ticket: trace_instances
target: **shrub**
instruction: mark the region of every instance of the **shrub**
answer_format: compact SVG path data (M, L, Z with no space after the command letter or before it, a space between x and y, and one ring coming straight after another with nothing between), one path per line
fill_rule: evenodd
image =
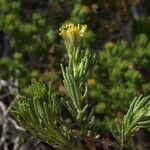
M79 25L69 24L60 28L60 34L63 38L67 50L69 61L68 66L64 67L61 63L61 67L63 76L63 82L68 96L64 98L60 98L56 96L56 92L53 91L51 84L45 84L38 82L34 82L29 88L29 95L23 97L16 103L12 109L12 112L18 121L25 129L30 131L33 134L40 138L47 143L57 149L63 149L84 150L82 149L96 150L96 143L99 138L99 134L95 133L95 121L94 110L88 103L86 98L88 90L87 87L87 78L91 73L95 63L96 58L86 46L84 42L86 31L87 25ZM142 98L140 97L133 100L126 115L121 119L117 119L111 129L114 136L120 149L121 150L125 147L130 138L141 128L148 128L150 125L150 104L149 100L150 96ZM68 115L63 115L63 108L65 107Z
M105 127L107 127L114 118L116 114L124 113L127 109L131 101L135 96L140 94L147 95L150 91L150 71L149 67L150 63L150 53L149 49L150 45L148 37L142 34L142 35L137 36L134 44L131 48L126 41L121 41L116 44L114 44L111 42L106 43L104 51L100 51L98 57L98 61L95 72L89 80L89 85L90 87L89 94L92 99L96 100L97 104L95 112L98 114L104 114L104 117L97 121L98 125L101 119L102 119ZM90 82L93 80L93 83Z

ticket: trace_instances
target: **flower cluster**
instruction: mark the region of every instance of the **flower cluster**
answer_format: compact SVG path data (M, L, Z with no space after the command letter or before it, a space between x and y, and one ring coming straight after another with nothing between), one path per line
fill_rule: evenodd
M79 24L75 25L71 23L69 24L68 24L64 26L63 26L59 29L60 31L59 35L62 36L65 41L67 41L73 45L76 45L80 43L85 35L85 33L87 30L87 25L81 25Z

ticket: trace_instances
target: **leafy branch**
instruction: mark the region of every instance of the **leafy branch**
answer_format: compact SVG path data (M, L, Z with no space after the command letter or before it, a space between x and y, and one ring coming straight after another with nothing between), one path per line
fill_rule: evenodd
M35 82L28 88L29 92L28 96L22 98L12 107L12 112L21 126L47 143L57 149L62 150L82 150L87 149L92 150L96 150L96 140L100 137L95 131L94 125L95 123L94 108L89 107L86 97L88 90L87 83L87 79L89 75L92 71L94 67L96 60L96 56L90 52L84 43L84 39L86 31L87 25L79 25L69 24L60 28L60 35L63 37L68 54L68 66L64 67L62 63L61 65L63 77L63 82L68 96L61 98L57 97L55 92L52 88L51 84L47 84ZM131 136L133 136L138 130L142 128L146 128L150 127L150 96L142 98L141 95L138 99L137 96L132 102L126 115L121 119L117 119L115 123L111 126L111 130L116 140L120 146L120 149L123 149ZM69 114L69 118L63 114L62 110L65 106ZM65 120L69 119L69 121Z
M87 92L88 90L86 81L89 74L93 68L95 61L95 54L92 54L89 49L85 46L84 41L86 26L70 24L60 28L60 35L63 37L68 54L69 61L68 66L64 67L61 63L62 74L64 79L63 82L67 92L68 97L59 99L51 88L51 84L48 85L46 84L35 82L29 87L30 94L26 97L21 98L13 107L12 112L20 124L27 130L31 132L38 137L52 146L58 149L66 149L82 150L87 147L92 150L96 150L95 141L99 136L95 132L93 127L95 122L94 109L89 108L86 99ZM71 119L69 123L65 121L68 118L62 117L63 112L60 110L65 106L70 113ZM81 144L85 142L87 144Z
M139 96L141 97L135 97L131 104L127 113L123 118L124 119L117 119L114 125L112 127L111 125L111 130L114 136L121 147L121 148L125 147L126 142L130 139L129 138L133 136L139 129L146 128L150 127L150 96L145 97Z
M12 112L16 117L21 126L33 133L35 135L42 139L42 140L55 147L55 148L62 149L71 147L72 145L69 141L69 136L67 130L63 124L61 124L61 106L59 102L59 99L57 99L55 94L53 90L52 92L51 84L48 85L50 86L45 86L47 85L41 83L35 82L30 87L30 95L28 98L24 98L24 97L13 107Z

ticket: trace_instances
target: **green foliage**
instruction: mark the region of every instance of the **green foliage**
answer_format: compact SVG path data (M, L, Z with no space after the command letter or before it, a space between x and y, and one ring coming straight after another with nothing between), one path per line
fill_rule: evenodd
M136 34L144 33L145 34L149 36L150 38L150 28L149 30L150 22L150 17L140 17L140 20L139 18L136 22L135 20L134 27Z
M119 29L118 25L125 17L128 21L128 11L122 12L123 10L127 10L128 6L126 2L123 1L124 5L120 4L121 0L112 2L112 0L106 1L87 1L83 0L73 1L67 1L61 0L53 1L50 3L45 3L45 1L37 1L31 0L28 2L20 0L14 0L10 2L9 0L0 0L0 34L2 34L2 41L0 38L0 45L1 57L4 53L4 46L9 47L8 54L11 60L10 65L10 69L14 63L11 55L19 52L22 56L22 60L20 64L24 65L24 70L28 69L27 70L28 74L33 71L33 76L37 74L41 74L43 79L47 81L48 76L44 76L48 72L50 72L48 68L55 68L58 70L59 63L57 60L61 60L64 55L63 47L59 41L58 35L56 30L60 24L71 21L77 23L86 23L91 30L87 32L86 43L88 46L94 42L94 46L99 47L99 45L103 44L103 40L110 34L115 31ZM31 80L27 82L24 80L27 80L23 77L24 79L20 82L24 82L26 84L19 84L22 88L31 81L35 78L30 77ZM5 35L9 37L5 46L4 37ZM145 89L149 89L149 84L142 85ZM4 76L5 79L10 75L14 76L16 74L14 73ZM0 74L6 74L7 71L3 69ZM121 19L118 24L118 14ZM111 14L111 18L107 17L110 15L102 15L105 14ZM145 25L141 25L139 28L144 27L145 29ZM66 14L62 12L65 10ZM113 20L113 23L110 22ZM51 57L55 57L54 59Z
M11 49L14 51L22 51L25 53L29 54L33 54L37 56L39 59L42 55L42 58L46 56L48 53L52 43L55 41L56 36L53 29L52 30L52 26L48 25L48 23L46 19L46 15L45 13L31 12L31 16L30 21L26 21L26 20L22 18L21 13L22 15L22 7L21 2L20 0L16 0L12 2L10 2L7 0L1 0L0 3L0 8L1 12L0 19L0 30L11 37L10 46L11 44Z
M17 86L18 89L21 94L24 93L28 93L28 90L27 85L31 84L34 81L39 81L48 82L50 80L54 82L56 81L59 82L59 79L58 79L60 75L54 71L52 72L53 71L49 72L47 69L45 72L41 73L39 69L35 67L33 68L32 66L31 68L25 65L22 60L22 55L19 53L15 53L13 58L11 59L7 57L3 57L0 61L0 80L4 80L8 82L12 82L13 85L13 82L17 81L18 85Z
M122 2L121 0L115 1L110 0L106 1L94 1L90 0L90 1L81 0L75 1L61 0L53 1L49 3L44 1L37 1L31 0L28 2L20 0L14 0L10 2L9 0L0 0L0 8L1 12L0 17L0 32L10 36L10 47L13 52L19 51L26 54L29 58L30 55L35 56L39 59L45 59L49 53L50 49L54 46L59 44L57 35L55 31L58 27L58 24L61 24L67 21L70 21L76 23L80 23L87 24L91 30L89 34L88 42L90 43L96 40L97 45L101 44L104 39L107 39L114 31L114 33L122 28L121 23L125 21L125 22L130 20L130 12L128 4L128 1ZM145 24L136 25L137 30L141 29L145 29ZM131 0L131 5L135 5L137 6L139 2L135 2L134 0ZM146 21L146 25L148 28L148 21ZM65 10L66 14L62 11ZM106 15L110 13L112 15ZM147 31L146 34L150 31Z
M95 131L95 122L94 109L90 107L86 99L87 91L87 77L91 72L96 59L94 54L91 53L84 43L84 39L86 31L85 25L78 25L70 24L60 28L60 35L64 38L65 44L68 54L69 62L67 67L64 67L61 63L61 67L63 76L63 82L68 96L62 98L56 97L56 92L53 91L50 83L49 85L38 82L34 82L28 89L28 95L20 99L12 108L12 112L21 126L43 140L45 142L57 149L76 150L84 150L82 149L96 150L96 139L100 137ZM115 138L119 145L120 149L123 149L126 143L129 139L132 136L141 128L148 128L150 125L150 105L149 100L150 96L141 99L140 97L133 100L126 115L122 119L118 119L111 128L113 134ZM123 65L119 66L117 71L114 71L115 76L109 77L110 81L117 82L116 75L119 79L123 74L118 72L123 69L122 66L128 69L125 62ZM137 74L131 71L127 77L127 82L130 78L131 75L135 76L130 80L136 83L134 78L139 76ZM97 105L96 111L100 109L103 110L107 107L102 102L101 105ZM125 42L121 42L120 45L123 50L127 49L127 44ZM64 106L69 115L69 117L62 115L64 114L63 110ZM107 55L102 55L104 60L107 60L106 57L111 55L106 51ZM115 46L114 50L120 57L121 54ZM126 52L124 58L128 58L129 52ZM95 83L92 79L90 83L94 84ZM139 42L141 46L145 43ZM124 61L119 60L119 64ZM145 41L144 37L141 41ZM116 53L112 53L112 57L114 55ZM116 57L113 58L117 61ZM112 63L112 59L110 62Z
M40 77L42 81L42 76L40 76L40 74L38 70L34 69L31 70L28 68L22 63L21 56L19 53L15 53L14 57L11 59L7 57L3 57L0 61L0 79L5 80L9 82L9 80L15 81L16 79L19 83L18 88L20 91L21 92L23 92L28 84L29 84L33 81L39 79Z
M93 54L91 54L90 50L83 46L81 40L77 47L73 45L73 46L68 43L67 42L66 48L70 47L69 48L68 51L69 59L69 63L68 67L64 68L62 64L61 66L64 79L63 81L68 94L69 95L71 99L67 101L66 102L66 106L68 107L72 114L73 118L75 118L79 124L85 131L86 126L88 127L86 128L91 128L91 125L93 125L95 118L93 115L93 109L87 117L88 105L86 104L83 105L83 101L84 101L87 94L87 85L86 81L88 76L92 69L95 62L95 55Z
M122 148L124 147L126 143L129 139L132 136L140 129L145 128L149 128L150 126L150 96L149 96L142 98L141 95L138 99L136 96L130 105L129 109L127 113L123 118L124 119L117 119L115 124L111 127L111 130L118 143L120 144Z
M0 0L0 53L3 58L0 59L0 79L8 81L11 79L19 81L18 89L22 93L26 93L26 98L21 99L14 108L14 114L19 116L19 123L27 117L23 116L31 111L30 120L36 111L39 115L35 116L40 127L37 129L37 125L31 125L32 121L24 126L28 130L53 146L59 149L71 149L77 145L78 149L84 149L95 146L95 129L94 105L96 104L95 110L97 123L98 128L103 127L103 131L108 128L113 121L116 115L122 115L126 112L132 98L141 94L146 95L150 94L150 51L149 36L149 21L149 17L144 17L137 20L133 19L130 8L135 8L139 2L134 0L129 1L115 0L102 1L92 0L59 0L47 2L48 1L36 1L32 0L28 1L18 0ZM65 98L48 98L49 85L35 82L28 89L27 85L34 81L42 81L46 82L50 80L53 81L55 86L59 86L60 82L59 77L60 73L58 67L60 62L64 62L66 59L62 44L59 40L57 30L59 25L69 21L77 23L87 24L90 29L84 38L84 43L80 42L81 45L75 46L67 49L69 60L68 66L61 65L63 80L67 95ZM98 62L95 73L91 74L96 58L90 51L90 47L94 41L95 50L101 48L105 41L112 39L119 40L123 37L125 32L122 33L122 28L127 27L133 20L134 28L130 27L127 34L132 37L133 35L130 29L134 31L136 36L139 33L146 33L137 37L135 41L129 46L127 42L121 41L116 44L111 43L107 43L104 51L99 52L98 57ZM57 105L58 100L60 107L56 109L55 113L56 115L49 124L51 125L51 128L47 128L45 107L45 103L51 105L52 103ZM40 103L41 108L35 108L31 105L35 102ZM62 116L59 110L61 106L65 110ZM39 91L39 95L35 96L33 88ZM54 129L52 136L46 132ZM60 139L54 139L55 134L60 135ZM9 47L8 54L5 53L5 47ZM48 110L50 115L52 112L52 106ZM5 44L5 35L9 37ZM89 95L92 100L90 102L87 96ZM47 98L44 97L43 90L45 94ZM52 95L59 91L55 91ZM8 57L3 57L4 54ZM87 82L89 85L89 91L88 88ZM33 113L31 112L33 107ZM27 119L25 123L29 121Z
M99 137L95 133L93 126L95 121L94 113L94 109L90 109L86 100L87 88L86 79L89 73L90 69L89 65L93 65L95 61L95 57L91 53L86 47L81 47L83 40L79 41L80 44L73 46L71 40L67 40L69 41L66 46L67 50L69 57L69 65L64 69L63 65L61 65L63 75L64 79L64 83L68 96L67 98L59 98L55 97L55 92L52 92L51 85L47 85L37 82L33 83L28 89L28 96L19 100L13 107L12 112L18 121L21 126L46 142L57 149L66 149L83 150L84 147L93 148L95 147L95 140ZM82 28L80 29L72 24L73 28L69 27L62 32L67 38L76 39L75 37L77 34L79 39L80 39ZM63 104L70 113L70 118L66 118L63 114L62 110ZM69 119L70 121L66 123L65 119ZM85 141L86 145L81 143ZM83 31L82 34L86 34ZM79 30L75 30L75 28ZM70 30L73 29L73 31Z
M110 124L111 120L115 117L115 113L118 113L126 111L131 99L132 99L137 95L143 94L146 95L149 93L150 86L150 67L149 69L150 63L150 53L149 49L150 45L148 37L142 34L136 38L133 50L125 41L121 41L116 44L111 43L107 43L105 47L105 51L99 51L98 61L95 73L94 73L89 81L90 88L89 92L90 98L97 100L96 113L99 114L105 114L104 121L104 127L106 124ZM103 109L101 109L101 105L103 105ZM108 123L108 116L110 121ZM92 84L91 80L94 80ZM107 109L109 106L109 110Z
M30 90L30 96L27 98L22 98L15 106L12 110L13 113L17 118L21 126L28 130L40 138L44 141L58 149L67 149L71 148L72 144L68 142L70 137L69 132L66 127L62 124L60 99L56 97L55 93L52 90L50 84L48 87L44 84L43 84L36 82L31 85Z

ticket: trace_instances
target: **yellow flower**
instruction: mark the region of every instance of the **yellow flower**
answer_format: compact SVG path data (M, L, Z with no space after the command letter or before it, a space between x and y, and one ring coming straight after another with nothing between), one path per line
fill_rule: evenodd
M71 44L75 44L75 45L80 43L83 38L85 35L85 33L87 29L87 25L81 25L79 24L75 25L71 23L69 24L68 24L64 26L59 29L60 31L59 35L63 37L65 41L66 40L67 42L71 42Z
M88 82L87 80L89 87L90 85L90 87L95 85L96 83L97 82L93 79L88 79Z
M105 49L109 49L113 48L114 45L113 42L109 41L111 42L108 42L104 45Z
M90 8L88 6L84 5L83 5L81 10L81 14L82 13L86 15L88 15L90 12Z

